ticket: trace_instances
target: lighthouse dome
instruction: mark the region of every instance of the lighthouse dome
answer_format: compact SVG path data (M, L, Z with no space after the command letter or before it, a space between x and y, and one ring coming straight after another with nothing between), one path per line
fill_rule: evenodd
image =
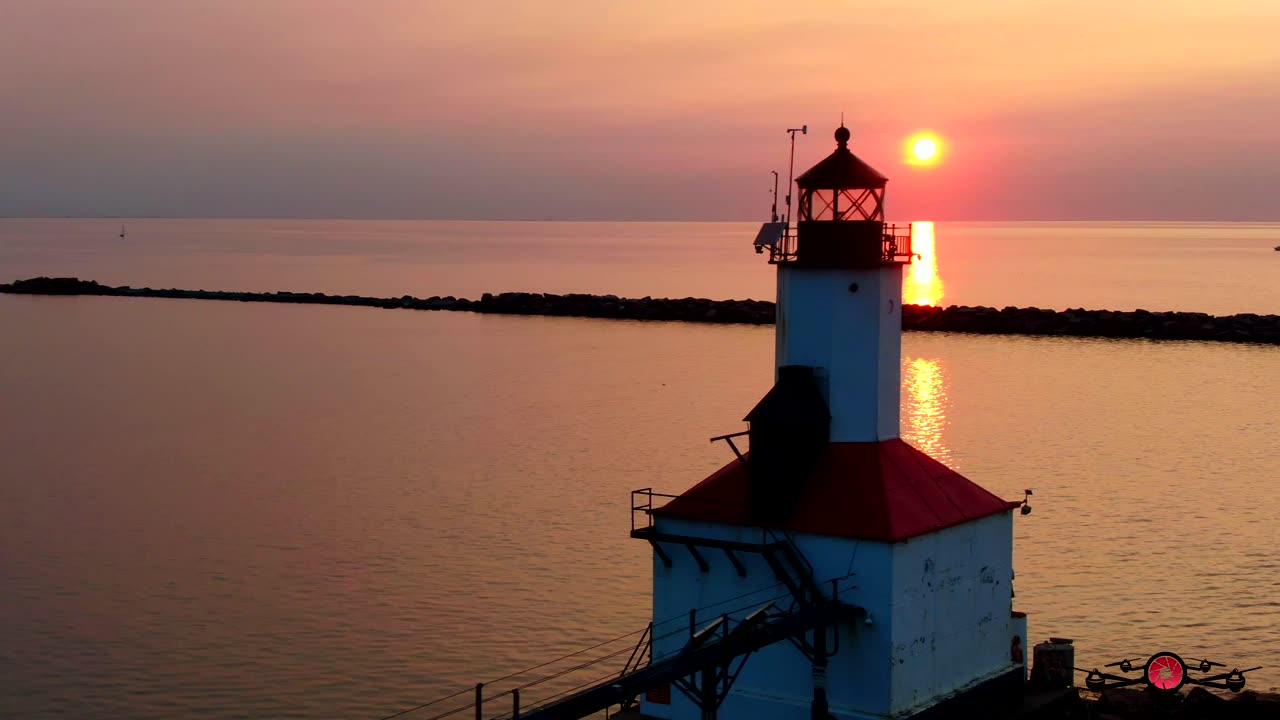
M797 186L802 189L880 189L884 188L888 178L852 153L847 147L851 134L847 127L841 126L834 132L838 146L834 152L795 179Z

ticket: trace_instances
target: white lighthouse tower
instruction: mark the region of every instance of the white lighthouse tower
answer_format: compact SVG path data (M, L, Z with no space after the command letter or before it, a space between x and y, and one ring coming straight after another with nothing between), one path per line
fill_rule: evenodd
M1024 677L1025 618L1012 611L1012 517L1018 503L1000 499L899 438L902 266L911 261L910 228L884 225L885 177L848 150L850 132L840 127L835 152L796 179L800 200L796 225L756 241L777 268L775 385L746 417L750 430L725 437L736 457L708 478L664 504L643 490L637 507L648 516L632 533L654 547L653 661L684 655L715 637L745 637L769 617L792 635L759 649L743 639L731 650L739 655L673 684L652 690L642 699L642 714L664 720L722 717L734 720L855 720L959 717L1019 694ZM749 434L749 452L739 453L732 439Z
M836 132L837 150L796 179L799 195L797 232L772 249L771 259L777 266L776 367L797 366L812 367L831 411L831 442L875 442L899 437L902 265L910 262L910 232L885 227L883 203L887 178L848 151L849 130L842 126Z

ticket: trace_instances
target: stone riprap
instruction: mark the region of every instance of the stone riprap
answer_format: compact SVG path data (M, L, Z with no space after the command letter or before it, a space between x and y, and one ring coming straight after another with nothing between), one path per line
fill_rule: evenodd
M52 295L87 295L343 305L396 309L467 311L498 314L564 316L634 320L750 324L774 323L774 302L746 300L623 298L612 295L520 293L485 294L477 300L447 296L385 298L281 291L273 293L115 287L81 279L39 277L0 285L1 293ZM945 307L906 305L902 308L904 330L994 334L1219 341L1280 344L1280 316L1249 313L1218 317L1203 313L1068 309L1063 311L1036 308L951 306Z

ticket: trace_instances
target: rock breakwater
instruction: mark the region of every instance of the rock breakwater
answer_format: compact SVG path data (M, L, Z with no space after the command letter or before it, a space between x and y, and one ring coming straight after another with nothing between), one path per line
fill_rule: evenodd
M476 300L451 296L416 297L407 295L391 298L281 291L273 293L115 287L81 279L38 277L0 285L0 293L47 295L85 295L340 305L396 309L465 311L500 314L562 316L637 320L771 325L774 321L773 301L650 298L621 298L613 295L518 293L485 294ZM1035 308L950 306L944 307L905 305L903 309L903 330L996 334L1218 341L1280 344L1280 316L1249 313L1217 317L1204 313L1069 309L1062 311Z

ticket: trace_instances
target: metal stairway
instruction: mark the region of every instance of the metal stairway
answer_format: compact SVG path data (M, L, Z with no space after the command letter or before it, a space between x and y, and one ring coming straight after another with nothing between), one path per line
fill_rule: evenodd
M738 673L719 673L714 670L729 667L733 661L777 642L801 637L807 632L860 617L864 613L860 608L835 601L825 601L797 607L788 613L769 605L735 623L727 616L723 616L696 633L682 650L674 655L584 689L547 705L512 714L520 720L576 720L617 705L624 705L646 691L664 684L693 687L685 678L710 671L714 682L710 688L705 681L700 689L703 704L713 700L717 707ZM702 715L714 717L715 707L704 707Z
M762 555L777 579L784 584L801 607L823 602L825 598L821 589L814 578L814 570L799 548L795 544L789 533L784 530L764 529L764 533L769 542L764 545Z

